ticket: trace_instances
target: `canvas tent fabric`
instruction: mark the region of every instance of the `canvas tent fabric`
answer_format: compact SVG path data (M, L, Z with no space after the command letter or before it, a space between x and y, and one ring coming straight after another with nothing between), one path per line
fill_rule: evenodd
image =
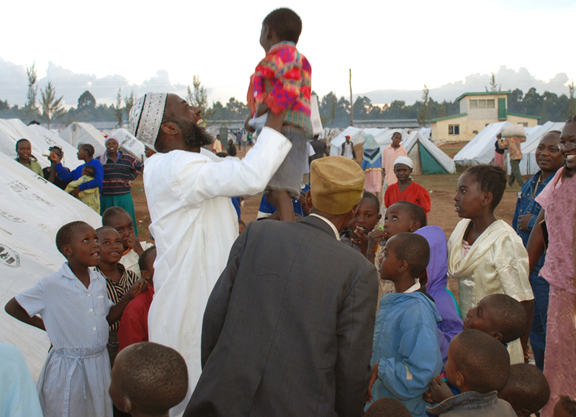
M74 122L63 131L62 131L59 136L76 148L83 143L91 144L95 150L95 158L103 154L105 150L105 138L94 126L88 123L84 123Z
M121 151L128 153L137 159L142 162L145 158L145 145L128 131L129 130L123 129L118 129L109 135L109 137L113 137L117 139Z
M413 173L417 175L422 174L431 174L454 173L456 170L454 161L433 143L418 131L412 131L402 143L406 149L409 157L411 158L414 164Z
M311 96L311 115L310 117L313 131L313 135L319 135L324 131L322 124L319 112L318 98L315 94Z
M83 163L76 158L77 150L54 133L40 126L36 125L26 126L20 119L0 119L0 151L14 160L17 156L15 146L16 142L23 138L28 139L32 146L32 153L37 159L42 168L50 166L50 162L42 155L47 153L50 146L58 146L62 148L64 153L64 157L63 161L68 168L73 169Z
M58 270L66 260L57 250L55 244L55 236L61 226L74 220L82 220L95 227L101 226L101 217L89 207L0 152L0 163L3 168L3 174L0 180L0 261L0 305L4 306L10 299L20 292L35 285L41 278ZM37 379L47 354L50 344L45 332L23 323L7 315L2 307L0 322L0 342L14 345L22 351L34 378Z
M345 141L345 136L350 136L350 141L355 145L362 144L364 141L364 136L362 133L362 129L350 126L348 127L335 137L332 140L330 144L330 156L337 156L341 154L342 145Z
M510 122L500 122L498 123L492 123L487 126L463 148L455 155L454 162L458 165L466 167L482 164L490 164L494 158L496 136L504 126L510 125Z

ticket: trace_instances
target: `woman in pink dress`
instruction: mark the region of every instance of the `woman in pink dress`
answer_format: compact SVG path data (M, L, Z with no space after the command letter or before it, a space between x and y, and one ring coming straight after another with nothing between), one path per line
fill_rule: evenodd
M365 190L374 193L380 202L380 193L382 189L382 153L379 145L375 140L374 135L367 135L363 147L363 161L361 166L365 173L366 178L365 185Z
M572 398L576 398L576 338L575 315L575 300L576 292L574 274L575 270L573 249L576 242L575 236L576 216L576 116L572 116L565 124L560 139L560 148L567 158L566 165L557 172L555 176L535 200L543 207L536 224L545 219L545 228L534 226L527 248L530 259L530 270L535 266L544 249L547 240L546 261L539 274L550 283L550 289L544 365L544 373L550 385L551 393L550 400L542 411L541 417L552 417L555 404L561 395L567 395Z

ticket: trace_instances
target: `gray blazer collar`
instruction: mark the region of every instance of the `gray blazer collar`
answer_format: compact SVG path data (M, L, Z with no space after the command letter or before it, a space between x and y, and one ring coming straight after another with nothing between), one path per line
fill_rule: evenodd
M319 218L314 216L306 216L306 217L299 221L299 223L303 223L311 226L316 227L326 233L333 237L334 237L334 232L332 229L326 222Z

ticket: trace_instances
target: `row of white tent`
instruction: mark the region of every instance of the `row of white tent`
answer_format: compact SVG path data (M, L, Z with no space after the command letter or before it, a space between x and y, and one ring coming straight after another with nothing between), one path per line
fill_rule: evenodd
M481 164L490 164L494 159L496 136L505 126L511 125L509 122L491 123L483 129L479 134L455 155L454 162L458 165L465 167ZM550 131L554 130L561 131L565 123L548 121L544 124L529 128L525 128L526 134L526 142L522 143L521 148L523 155L523 159L520 165L521 175L534 175L539 169L536 160L535 154L538 144L544 135ZM510 167L508 162L508 172L510 172Z
M50 146L60 146L64 153L63 165L72 170L83 163L76 158L78 145L84 143L91 144L95 150L95 156L99 156L105 152L105 136L89 123L73 123L59 134L40 125L34 125L26 126L20 119L0 119L0 152L13 158L17 157L15 145L18 140L24 138L29 140L32 145L32 154L37 158L40 165L44 168L50 165L49 161L44 155L48 155ZM145 151L145 145L125 129L119 129L109 134L118 140L121 151L126 152L143 162Z
M414 174L454 173L456 170L454 161L432 142L428 138L430 133L430 129L423 129L410 131L384 128L366 128L362 129L351 126L345 129L332 140L330 144L330 155L340 155L342 147L346 136L350 136L350 140L354 145L363 144L367 135L372 135L380 147L382 151L392 143L392 135L397 132L402 135L402 140L401 144L405 147L414 164Z

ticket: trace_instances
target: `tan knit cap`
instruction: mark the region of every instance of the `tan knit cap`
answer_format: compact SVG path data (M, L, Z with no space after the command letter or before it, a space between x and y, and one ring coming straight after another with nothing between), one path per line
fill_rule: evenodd
M351 210L361 199L363 194L365 179L365 174L358 164L350 159L342 156L331 156L312 161L310 169L310 189L313 206L320 211L331 214L344 214Z

